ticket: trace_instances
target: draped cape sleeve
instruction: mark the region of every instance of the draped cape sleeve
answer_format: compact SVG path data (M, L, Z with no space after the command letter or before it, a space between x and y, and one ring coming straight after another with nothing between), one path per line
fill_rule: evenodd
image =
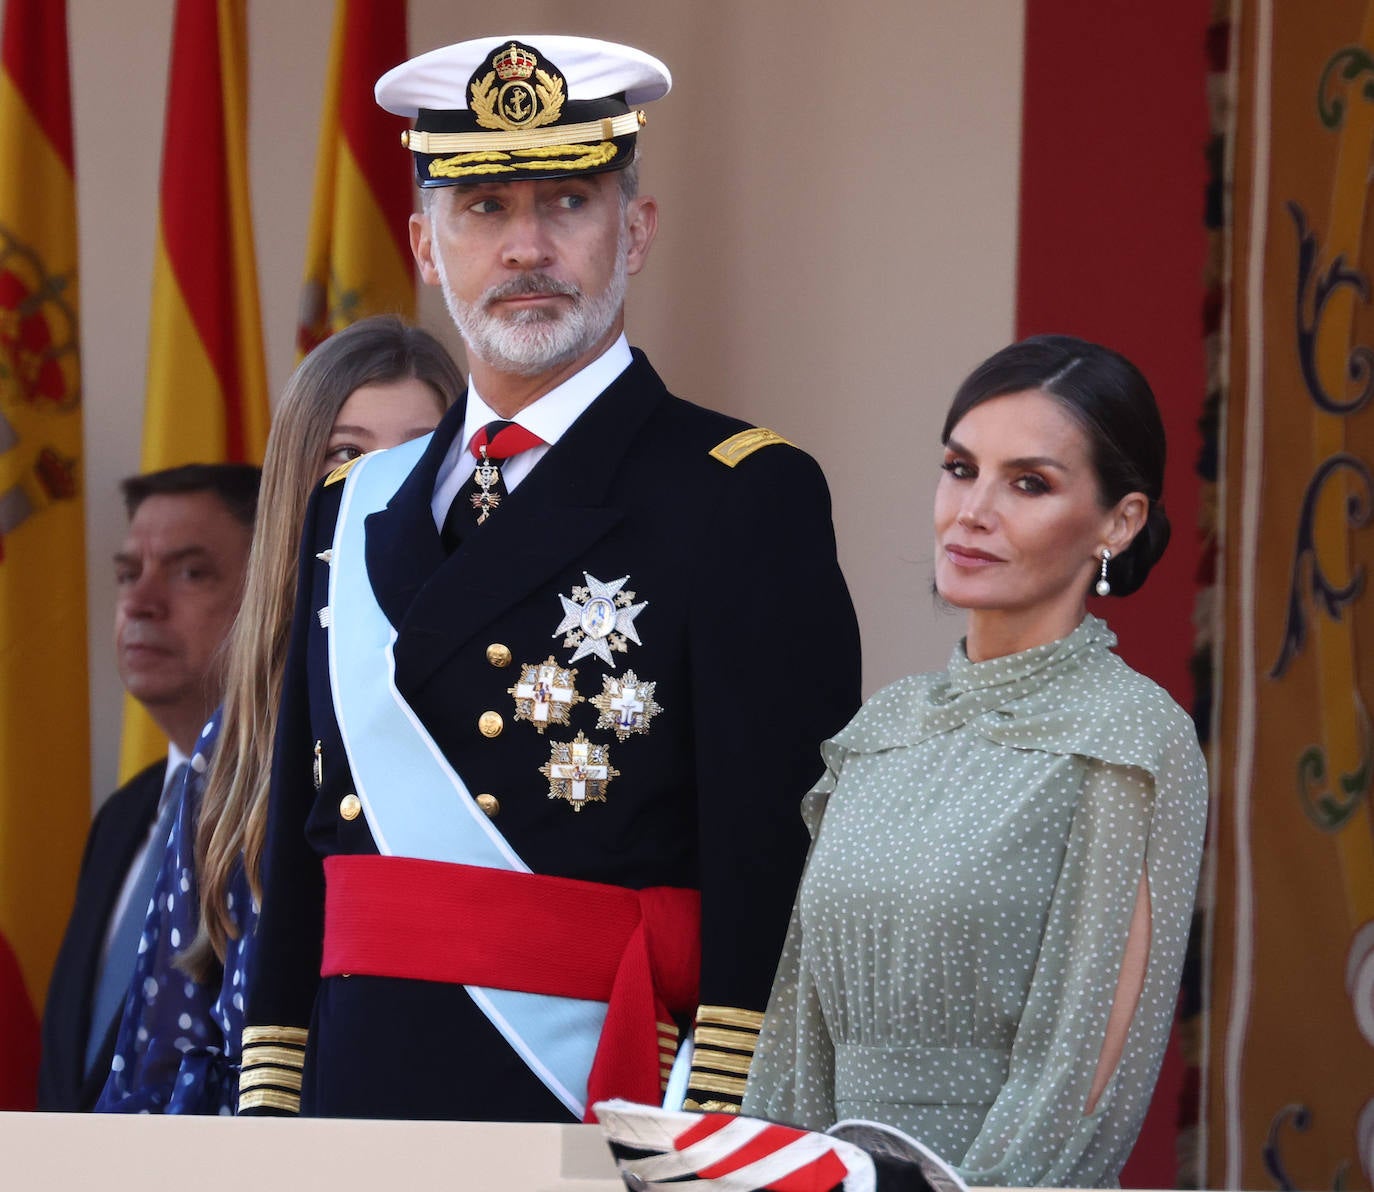
M822 748L827 773L804 800L803 813L816 845L825 829L825 809L855 759L917 749L948 733L972 748L986 744L1015 752L1024 769L1026 757L1077 759L1083 777L1067 817L1061 864L1050 889L1042 936L1029 968L1004 1080L989 1098L969 1090L969 1101L986 1100L986 1112L964 1154L945 1155L972 1185L1104 1186L1113 1183L1138 1134L1168 1038L1193 906L1206 816L1206 772L1191 721L1166 693L1109 652L1116 640L1101 622L1088 616L1074 633L1005 681L984 684L969 677L985 664L970 664L958 648L948 672L902 680L874 696L846 728ZM821 1130L835 1121L835 1043L842 1015L810 972L798 896L749 1084L744 1111ZM1145 981L1121 1059L1091 1115L1085 1112L1115 993L1142 869L1149 879L1151 938Z

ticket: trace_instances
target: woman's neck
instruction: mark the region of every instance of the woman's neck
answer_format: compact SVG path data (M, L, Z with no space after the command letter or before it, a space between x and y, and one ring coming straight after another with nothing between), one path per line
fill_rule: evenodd
M1086 602L1080 599L1072 607L1026 610L988 609L972 609L968 611L965 649L968 659L975 664L1017 653L1065 638L1080 624L1086 612Z

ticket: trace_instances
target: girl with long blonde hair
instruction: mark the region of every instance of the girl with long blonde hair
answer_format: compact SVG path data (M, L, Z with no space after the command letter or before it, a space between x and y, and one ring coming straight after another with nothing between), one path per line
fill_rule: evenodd
M462 377L443 346L428 333L387 315L353 323L314 349L293 373L274 411L242 604L228 643L224 702L201 734L153 897L106 1087L97 1111L197 1113L231 1112L236 1098L244 992L260 889L259 877L274 733L295 596L300 529L312 489L335 468L366 452L397 445L431 431L463 389Z

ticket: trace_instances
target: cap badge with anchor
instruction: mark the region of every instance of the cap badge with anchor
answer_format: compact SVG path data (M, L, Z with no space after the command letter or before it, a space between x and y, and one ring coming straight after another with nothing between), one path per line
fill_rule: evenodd
M623 169L634 160L637 135L646 118L640 105L661 98L671 88L671 75L660 60L632 47L590 38L554 35L526 39L521 36L475 39L429 51L397 66L377 80L375 95L380 107L414 122L402 140L413 156L418 184L426 188L476 182L550 179Z

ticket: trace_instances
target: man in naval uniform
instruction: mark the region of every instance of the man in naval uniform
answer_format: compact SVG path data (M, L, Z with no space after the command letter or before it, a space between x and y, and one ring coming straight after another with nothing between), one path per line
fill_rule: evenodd
M581 1120L606 1096L728 1110L738 1105L805 854L799 800L821 772L818 743L841 728L860 702L857 622L836 557L827 486L814 460L775 434L677 399L623 335L625 282L643 267L656 233L657 204L637 191L638 106L668 92L668 69L641 51L585 38L488 38L435 50L397 67L377 83L378 102L415 122L408 136L424 206L411 220L411 244L424 281L439 286L468 350L469 390L430 438L356 461L328 478L309 509L272 782L263 910L248 1005L239 1111L536 1121Z

